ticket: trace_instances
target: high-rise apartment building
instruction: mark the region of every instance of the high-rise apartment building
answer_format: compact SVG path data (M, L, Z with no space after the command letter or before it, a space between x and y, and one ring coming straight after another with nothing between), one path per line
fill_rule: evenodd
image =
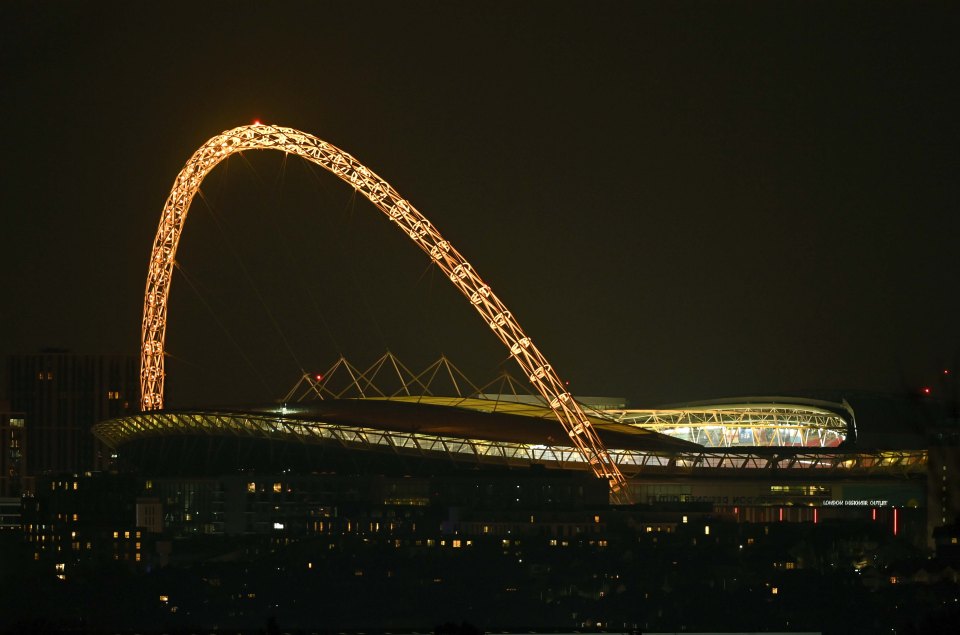
M133 356L117 355L82 355L60 350L47 350L40 353L10 356L8 364L8 392L11 411L22 413L25 446L30 449L26 454L26 474L30 476L70 472L77 473L101 468L106 462L105 450L91 434L91 427L99 421L132 413L138 408L139 388L137 360Z
M12 412L8 402L0 401L0 498L11 497L20 497L22 482L25 475L25 444L24 433L25 421L23 413Z

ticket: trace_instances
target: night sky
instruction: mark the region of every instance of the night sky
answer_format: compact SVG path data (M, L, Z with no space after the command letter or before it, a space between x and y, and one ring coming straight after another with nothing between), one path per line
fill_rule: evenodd
M215 133L256 120L299 128L343 148L393 184L459 249L507 305L575 393L625 396L638 406L723 397L846 389L897 392L928 384L960 358L960 185L960 3L870 2L183 2L5 2L0 9L0 59L4 132L0 283L0 355L58 347L82 353L138 353L143 290L150 247L172 180L194 150ZM170 301L168 402L172 405L261 401L281 396L303 370L321 370L342 353L361 366L390 349L415 368L445 353L480 383L514 367L487 327L421 252L351 188L320 169L277 152L236 155L209 176L187 219Z

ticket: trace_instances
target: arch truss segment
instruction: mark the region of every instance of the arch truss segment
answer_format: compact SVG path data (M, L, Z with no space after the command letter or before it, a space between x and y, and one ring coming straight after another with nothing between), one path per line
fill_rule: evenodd
M379 176L344 151L312 135L290 128L267 125L240 126L213 137L195 152L178 175L165 204L150 258L144 302L141 363L141 410L146 411L163 409L165 336L167 325L168 300L176 251L190 205L204 178L218 164L232 154L246 150L272 149L299 156L324 168L348 183L367 198L443 271L450 281L467 299L520 366L532 385L555 413L575 447L597 476L606 479L615 495L625 498L625 479L579 405L572 397L544 356L520 327L508 309L465 259L419 211Z

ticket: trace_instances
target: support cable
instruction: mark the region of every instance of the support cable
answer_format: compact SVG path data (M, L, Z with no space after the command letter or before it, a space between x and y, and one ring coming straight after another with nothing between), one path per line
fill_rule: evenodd
M204 194L202 190L198 190L199 197L206 207L218 228L228 248L231 252L254 293L267 315L271 323L286 349L302 373L306 372L283 330L252 277L239 254L224 231L223 224Z
M174 261L174 266L203 305L207 310L214 321L221 329L227 337L243 360L258 378L265 389L269 393L270 389L265 377L262 372L252 361L245 352L243 348L219 317L216 312L197 287L191 277L178 261ZM202 368L209 373L209 370L198 365L180 358L175 357L166 353L170 356L190 364L198 368Z

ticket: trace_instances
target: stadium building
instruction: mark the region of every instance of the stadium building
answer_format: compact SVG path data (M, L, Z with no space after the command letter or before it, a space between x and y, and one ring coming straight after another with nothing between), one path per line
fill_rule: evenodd
M444 357L420 373L413 373L389 353L364 370L341 358L323 374L305 375L282 401L264 406L143 412L97 424L95 435L114 450L115 460L194 501L209 501L192 514L197 531L230 533L309 524L307 517L318 509L348 502L397 508L574 509L607 505L605 484L595 476L540 398L518 392L516 382L505 376L494 386L476 387ZM703 514L744 522L821 522L867 518L923 543L952 507L931 471L927 449L866 449L858 445L855 407L850 403L791 398L755 398L680 405L668 409L631 410L619 399L585 397L578 399L628 482L632 506L676 523ZM268 504L298 488L302 507ZM952 459L937 460L937 469L945 473L957 463ZM253 501L267 511L251 517ZM446 380L447 390L438 389L438 377ZM176 499L178 507L189 508L186 500Z
M152 250L145 294L141 339L141 412L97 424L94 435L113 450L117 460L146 474L169 479L210 477L220 474L278 474L266 493L261 478L249 477L245 495L221 484L209 484L210 509L246 509L261 502L269 515L270 503L260 495L296 493L279 475L314 474L315 494L305 496L316 511L324 499L373 505L507 505L543 507L592 505L596 482L609 485L614 502L688 518L693 509L745 521L822 522L832 518L863 517L927 538L930 521L941 524L951 510L940 472L932 476L924 449L867 449L857 444L856 403L770 397L684 405L662 410L630 410L616 400L574 399L550 364L503 303L458 250L406 198L355 157L301 130L257 123L215 135L193 154L177 177L166 201ZM511 389L476 388L444 359L415 374L388 354L363 371L341 358L328 372L305 377L280 403L239 408L164 410L165 346L169 294L177 246L190 205L205 175L228 156L249 150L270 150L298 156L325 169L363 196L434 264L469 303L522 370L537 398L515 389L515 382L500 382ZM421 479L422 488L395 495L405 479ZM453 389L441 393L432 383L438 377L449 379ZM380 383L386 371L395 371L395 387L386 388ZM186 484L172 497L181 510L191 505L179 502ZM343 387L334 387L334 378L348 378ZM223 527L253 526L222 521Z

